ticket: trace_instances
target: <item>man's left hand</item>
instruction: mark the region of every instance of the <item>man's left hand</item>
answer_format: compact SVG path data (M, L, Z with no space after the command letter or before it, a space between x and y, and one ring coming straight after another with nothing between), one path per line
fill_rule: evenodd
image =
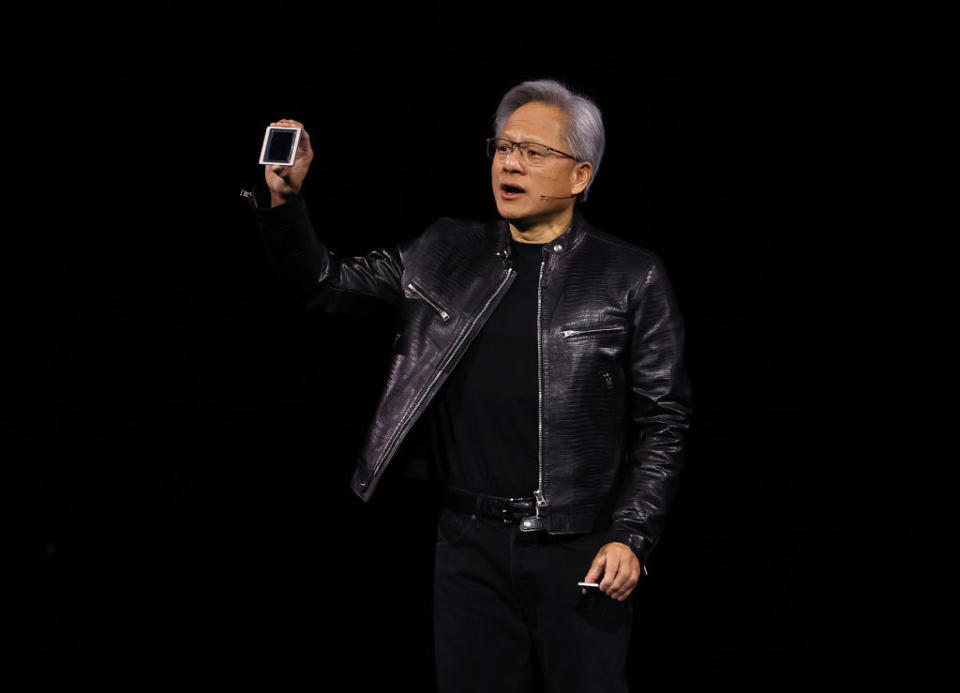
M583 581L588 582L596 582L602 574L603 578L599 584L600 590L608 596L618 601L623 601L630 595L637 583L641 572L640 563L636 555L627 545L620 542L610 542L601 547L591 564L589 571ZM583 589L582 593L586 594L587 590Z

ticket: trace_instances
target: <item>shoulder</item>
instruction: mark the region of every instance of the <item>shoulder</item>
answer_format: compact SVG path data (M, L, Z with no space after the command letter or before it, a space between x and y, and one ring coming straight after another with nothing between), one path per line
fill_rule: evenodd
M442 217L433 222L420 234L406 242L403 249L406 253L428 250L434 252L447 248L460 248L484 240L489 237L491 228L495 227L495 223L449 217Z
M443 217L436 220L426 228L422 235L431 238L435 237L444 239L461 240L466 237L482 235L490 225L480 221L448 217Z
M584 239L581 245L584 252L597 257L617 268L628 269L635 273L646 274L653 270L662 272L663 264L661 257L654 251L592 226L584 221Z
M417 273L451 273L462 267L470 266L479 259L493 254L494 250L491 244L494 234L490 232L491 224L470 220L445 217L434 221L417 236L402 244L400 250L402 264L410 271Z
M619 276L622 281L621 285L632 303L638 304L652 296L662 296L669 301L673 295L673 289L664 263L660 255L645 247L585 224L584 240L581 244L591 267L599 267L606 277Z
M447 217L443 217L435 220L418 235L411 239L409 243L428 242L456 241L474 235L482 234L487 224L479 221Z

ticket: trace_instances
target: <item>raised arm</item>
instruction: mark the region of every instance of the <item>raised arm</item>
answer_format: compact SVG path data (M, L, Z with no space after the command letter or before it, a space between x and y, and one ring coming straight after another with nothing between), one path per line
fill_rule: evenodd
M270 191L271 207L276 207L290 201L300 193L313 158L313 151L309 134L301 122L289 119L284 119L271 123L269 127L293 127L302 129L293 166L265 165L265 182Z
M275 269L294 289L304 305L318 305L330 311L348 311L364 306L370 298L394 303L401 299L402 255L398 249L379 249L360 257L339 258L327 248L314 229L306 204L300 194L313 158L313 152L309 132L296 120L284 119L270 125L303 128L293 166L265 165L265 181L270 193L270 207L255 210L271 262Z

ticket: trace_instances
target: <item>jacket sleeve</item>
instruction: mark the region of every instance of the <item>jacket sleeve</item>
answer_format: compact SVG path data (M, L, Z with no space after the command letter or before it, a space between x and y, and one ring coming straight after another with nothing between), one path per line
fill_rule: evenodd
M373 299L395 304L402 298L402 255L398 249L379 249L359 257L339 258L327 248L315 231L309 217L309 211L302 197L298 196L278 207L254 209L271 264L287 283L291 285L299 300L307 307L317 306L332 312L347 312L361 309Z
M659 539L682 465L683 440L691 412L689 383L682 358L684 339L683 321L672 289L659 259L655 259L631 297L632 313L632 331L629 369L630 387L628 445L626 467L613 513L612 539L631 546L645 567L646 558Z

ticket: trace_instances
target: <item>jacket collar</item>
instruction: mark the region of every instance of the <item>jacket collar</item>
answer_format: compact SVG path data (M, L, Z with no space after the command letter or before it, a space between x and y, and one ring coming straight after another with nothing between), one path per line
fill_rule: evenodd
M544 252L551 255L563 256L581 244L588 232L589 226L579 209L575 208L572 222L566 231L552 241L544 245ZM509 256L511 236L508 221L501 219L496 225L496 254L500 257Z

